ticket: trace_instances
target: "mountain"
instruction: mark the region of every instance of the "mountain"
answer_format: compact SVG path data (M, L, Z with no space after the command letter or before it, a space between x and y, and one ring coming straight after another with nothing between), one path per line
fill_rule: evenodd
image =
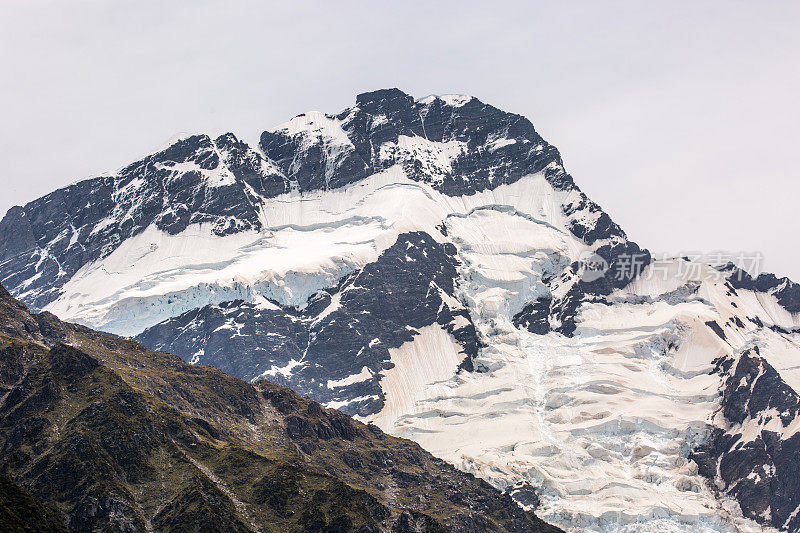
M68 531L56 511L47 507L8 478L0 475L0 527L3 531L11 533L32 532L39 532L48 533Z
M191 364L211 365L252 383L272 380L396 435L416 441L427 451L513 495L520 505L561 526L581 530L720 531L800 528L795 412L800 380L800 286L787 279L748 273L731 265L679 257L655 260L576 187L556 148L546 142L526 118L496 109L472 97L453 95L416 99L394 88L359 95L354 106L337 114L307 113L263 133L256 148L228 135L186 135L117 172L81 181L9 212L0 224L0 277L11 293L32 307L176 354Z
M0 287L0 446L3 450L0 480L0 522L6 531L61 530L110 531L558 531L517 506L511 497L429 455L413 442L384 435L376 426L364 426L338 411L325 409L281 386L262 380L253 386L210 367L189 365L171 354L150 351L135 343L60 321L50 314L34 315Z

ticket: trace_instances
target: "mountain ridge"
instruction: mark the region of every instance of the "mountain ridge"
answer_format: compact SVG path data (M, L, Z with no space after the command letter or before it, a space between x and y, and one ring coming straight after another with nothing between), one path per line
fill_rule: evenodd
M211 223L215 234L222 235L259 227L256 198L272 198L293 189L303 192L340 187L367 177L368 170L377 171L402 161L408 149L426 152L430 147L413 146L385 156L370 152L372 143L397 143L402 138L442 139L466 140L470 153L494 134L499 140L510 134L515 142L502 143L480 162L472 156L455 157L464 168L439 168L433 163L439 181L432 184L447 194L472 193L519 179L523 175L542 171L557 189L579 191L579 202L570 208L576 212L599 213L600 219L592 229L575 220L570 230L591 243L602 237L619 236L624 240L624 232L578 190L570 176L564 171L558 151L542 139L525 117L502 112L473 98L454 107L436 98L424 106L430 119L428 130L424 130L418 102L395 88L359 94L356 106L334 116L315 113L326 123L348 119L351 126L346 133L339 124L332 126L345 148L343 156L316 134L307 134L302 128L291 136L278 126L275 132L265 131L260 142L261 152L253 149L230 132L213 139L204 133L182 137L161 150L122 168L119 172L80 181L20 207L12 207L0 223L0 276L13 292L40 309L56 298L60 285L86 263L106 256L122 241L144 230L150 223L172 235L183 230L191 223ZM324 172L344 175L332 182L308 180L324 164L333 165ZM340 157L359 158L365 166L364 173L354 172L349 163L336 160ZM162 180L138 195L133 194L140 181ZM411 179L427 180L427 172L417 172L412 164L406 168ZM443 125L432 130L430 121L436 116ZM20 260L33 250L37 262ZM499 160L504 172L488 166ZM610 249L602 253L610 261L615 256ZM82 216L70 221L76 206ZM460 111L476 119L458 119ZM292 161L292 167L272 161ZM55 255L66 255L67 260L54 260ZM450 114L449 123L441 116L448 110ZM292 155L295 151L303 154L301 161ZM451 178L469 173L471 178ZM69 252L79 242L81 250Z

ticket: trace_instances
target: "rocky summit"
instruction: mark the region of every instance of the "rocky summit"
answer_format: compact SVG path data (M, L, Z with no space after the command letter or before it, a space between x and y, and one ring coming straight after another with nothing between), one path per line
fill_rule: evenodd
M368 442L398 442L376 430L415 441L434 456L491 484L524 508L563 528L579 531L792 531L800 528L800 486L796 475L800 364L800 286L788 279L744 270L731 263L655 256L628 237L606 212L579 189L558 153L525 118L460 94L415 98L395 88L358 95L353 106L336 113L309 112L265 131L252 146L230 134L183 136L116 172L80 181L8 212L0 224L0 278L10 293L39 313L36 343L47 347L42 354L27 353L18 361L48 361L42 373L99 363L90 373L110 371L139 394L150 394L183 413L213 407L214 415L194 415L170 436L176 444L151 444L162 462L184 453L217 477L169 508L137 507L136 516L159 527L187 506L255 528L263 507L247 508L257 476L224 476L218 469L240 458L216 462L200 443L195 455L182 432L211 441L231 439L258 456L268 452L247 443L267 427L237 410L241 397L221 390L222 399L189 387L195 371L241 388L252 414L284 425L280 447L291 441L304 461L333 461L325 443L337 439L334 408L368 425L350 422ZM485 528L481 524L394 499L424 482L409 476L402 486L377 474L343 480L322 469L357 490L364 490L389 511L371 517L381 524L422 524L421 512L444 527ZM54 316L118 336L103 338L143 354L125 363L71 340L65 331L89 331L57 322ZM495 527L513 529L531 517L503 507L499 515L481 513ZM296 397L285 414L274 383L289 387L320 405ZM48 505L25 471L8 478ZM131 439L149 444L148 428L140 428ZM42 452L23 447L26 466ZM328 522L336 518L331 506L318 506ZM353 525L369 522L364 513L347 517ZM281 518L296 527L302 514ZM298 473L298 488L313 481ZM362 452L354 464L371 465ZM204 368L210 365L244 382ZM146 379L131 369L146 368Z

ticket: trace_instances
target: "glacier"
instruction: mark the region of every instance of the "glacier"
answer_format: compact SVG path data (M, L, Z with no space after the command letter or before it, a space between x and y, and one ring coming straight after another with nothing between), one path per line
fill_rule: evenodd
M84 181L9 212L0 224L0 274L11 292L33 307L179 355L194 364L212 364L247 380L270 379L285 383L330 407L341 409L392 434L414 440L435 455L506 490L545 519L570 531L755 531L800 528L800 495L787 465L799 450L800 320L796 285L788 280L742 277L735 269L674 258L654 260L574 185L558 154L523 117L502 112L471 97L450 95L416 100L395 89L359 95L355 106L335 115L310 112L264 132L256 149L233 137L184 136L117 173ZM640 255L643 264L628 277L614 276L625 256ZM583 269L587 258L598 258L608 270L592 277ZM47 218L65 223L35 224Z

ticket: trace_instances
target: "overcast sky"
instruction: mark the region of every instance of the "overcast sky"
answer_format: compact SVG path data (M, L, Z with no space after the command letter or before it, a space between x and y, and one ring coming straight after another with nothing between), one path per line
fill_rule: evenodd
M657 252L761 251L766 269L800 280L797 213L800 197L800 2L671 1L667 2L431 2L242 2L0 1L0 178L3 184L0 213L78 179L122 167L179 132L234 133L254 144L261 131L308 110L336 112L354 103L356 93L396 86L419 98L428 94L467 93L498 107L528 116L542 135L561 150L567 168L584 191L607 211L635 241Z

